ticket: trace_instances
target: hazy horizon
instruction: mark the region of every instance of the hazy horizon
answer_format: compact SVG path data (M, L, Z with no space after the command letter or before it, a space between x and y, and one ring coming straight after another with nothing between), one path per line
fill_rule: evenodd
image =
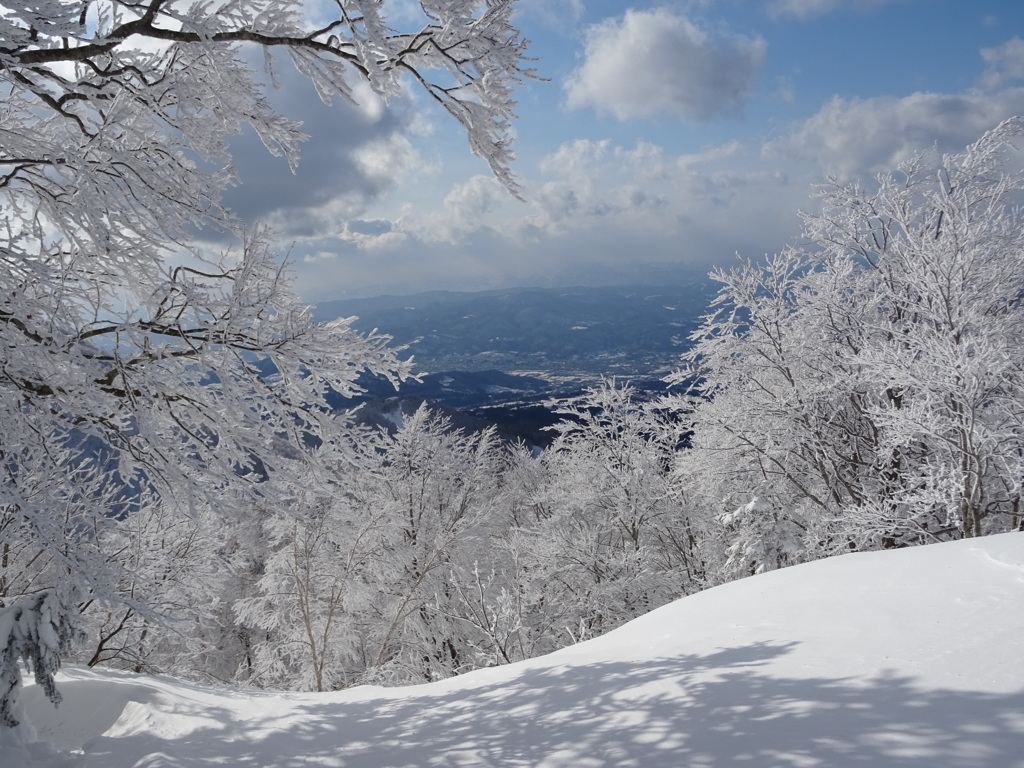
M282 252L291 253L299 294L307 301L441 289L472 290L604 280L641 257L644 264L700 270L777 251L800 235L800 209L813 209L814 186L832 175L842 180L869 179L921 150L958 151L1003 120L1024 110L1024 5L1014 0L855 0L737 0L616 3L609 0L570 0L555 11L543 0L520 0L516 17L543 81L527 81L517 90L516 171L525 200L517 202L490 177L485 163L471 155L462 129L414 89L387 105L358 88L359 106L341 103L326 108L286 61L278 62L279 89L270 91L270 100L311 135L294 176L282 159L270 157L251 131L233 143L241 185L229 191L227 202L248 222L262 221L276 229ZM390 20L397 29L410 23L400 2Z

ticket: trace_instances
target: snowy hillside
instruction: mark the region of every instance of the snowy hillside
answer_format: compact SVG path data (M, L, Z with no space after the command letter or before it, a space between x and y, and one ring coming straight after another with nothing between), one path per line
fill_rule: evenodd
M844 556L737 581L673 603L598 639L537 659L424 686L397 689L361 688L333 694L274 695L190 686L171 680L70 669L60 675L65 701L56 711L30 686L28 707L40 738L74 754L59 754L36 743L26 753L0 747L1 766L94 766L98 768L144 768L200 766L334 766L376 768L385 766L702 767L908 766L1022 768L1024 757L1024 532L905 550Z

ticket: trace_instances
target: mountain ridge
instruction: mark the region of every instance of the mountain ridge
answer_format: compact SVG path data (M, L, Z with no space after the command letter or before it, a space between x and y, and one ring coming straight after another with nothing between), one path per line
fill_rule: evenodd
M696 276L672 284L557 288L520 288L471 292L433 291L419 294L321 302L312 309L317 322L355 315L354 327L361 332L377 331L390 335L396 345L407 346L420 373L499 371L520 374L544 374L592 381L603 376L646 377L666 374L688 345L689 335L697 328L715 289L709 278Z

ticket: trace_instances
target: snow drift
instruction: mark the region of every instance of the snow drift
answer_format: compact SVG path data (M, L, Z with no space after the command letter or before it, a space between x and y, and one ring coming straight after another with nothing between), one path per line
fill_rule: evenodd
M30 685L26 705L41 743L0 753L2 766L128 768L231 766L381 768L385 766L698 767L750 765L801 768L808 766L1024 768L1024 532L897 551L848 555L736 581L663 607L603 637L539 658L427 685L393 689L365 687L329 694L273 694L195 686L172 680L69 668L58 677L65 701L56 710Z

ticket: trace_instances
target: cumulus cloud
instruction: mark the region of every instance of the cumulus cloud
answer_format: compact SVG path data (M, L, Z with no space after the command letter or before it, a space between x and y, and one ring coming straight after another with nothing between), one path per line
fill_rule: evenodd
M387 187L404 176L422 167L423 163L418 153L411 143L402 133L395 132L379 137L372 137L351 151L350 157L365 178L382 187Z
M982 49L981 54L988 67L982 78L983 87L991 89L998 88L1011 81L1024 79L1024 41L1017 36L1000 45L992 48Z
M354 219L346 222L338 237L340 241L353 244L362 251L373 252L380 252L393 251L403 245L408 239L406 233L395 230L392 222L382 219L372 219L368 220Z
M766 158L809 161L829 173L846 179L873 175L893 168L921 150L959 151L982 134L1010 116L1024 112L1024 87L988 94L972 92L958 94L916 93L903 98L882 97L867 99L832 98L819 112L797 127L787 136L764 147Z
M500 202L504 200L506 194L495 179L491 176L475 175L465 183L457 186L446 196L444 202L445 208L458 221L465 224L480 221L488 213L495 209Z
M719 115L739 111L759 73L767 45L762 38L739 35L713 36L686 18L667 9L661 8L648 11L628 10L622 18L605 20L587 31L584 61L570 77L566 85L567 103L570 108L592 107L624 121L664 114L691 120L705 121Z
M738 251L753 258L781 248L799 233L798 209L806 206L811 188L807 182L791 183L786 176L760 164L748 148L734 141L679 155L647 141L628 146L605 140L575 140L564 143L543 160L532 178L524 178L528 203L512 200L491 177L476 176L454 186L431 210L411 209L388 220L361 219L348 223L332 259L316 261L317 278L300 265L300 288L312 301L338 296L323 293L325 285L346 286L355 294L428 290L456 285L463 289L490 288L510 285L575 283L651 275L650 270L707 269L712 263L729 263Z
M566 143L544 160L540 169L550 178L535 189L533 211L523 222L535 231L586 238L588 232L615 232L644 241L671 241L698 227L718 222L729 228L728 217L738 215L731 205L754 188L773 187L784 182L761 171L748 169L743 147L737 141L709 148L695 154L669 155L659 146L642 141L630 149L608 141L578 140ZM722 238L723 242L734 236L735 232Z
M465 182L455 185L444 197L441 209L422 214L408 212L396 221L395 227L424 243L437 244L458 244L473 232L488 227L488 215L509 202L509 195L492 176L475 175Z
M870 10L899 0L770 0L767 5L769 15L775 17L790 16L802 19L806 19L823 15L838 10L855 10L859 11Z
M268 97L280 113L300 122L309 139L301 145L299 163L293 174L284 159L270 155L251 129L232 141L231 149L239 184L225 194L225 203L246 222L262 221L271 224L284 239L319 237L334 228L339 216L359 216L366 205L388 191L417 160L415 152L405 137L415 123L409 104L399 99L388 108L367 87L355 87L356 105L336 98L331 106L324 105L317 97L311 85L289 65L281 65L275 73L280 87L268 90Z
M641 272L658 264L702 269L713 263L729 262L737 251L754 256L780 248L800 231L797 211L807 200L809 187L790 184L785 176L759 166L742 144L731 142L690 154L674 154L655 144L640 142L630 147L607 141L569 141L547 157L542 165L543 178L530 188L531 210L507 231L534 264L556 265L588 275L605 270L624 270L634 263Z

